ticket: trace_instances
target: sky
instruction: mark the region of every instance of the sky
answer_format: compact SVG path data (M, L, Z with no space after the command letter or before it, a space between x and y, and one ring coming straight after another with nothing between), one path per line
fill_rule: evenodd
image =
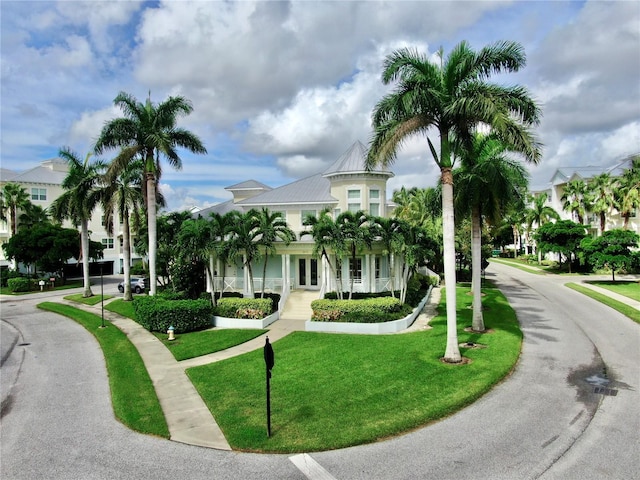
M123 115L112 103L121 90L143 101L162 102L172 95L181 95L193 102L193 112L178 123L198 135L209 153L197 156L180 150L183 167L179 172L165 163L160 183L170 210L210 206L233 197L225 187L251 179L276 187L325 170L358 139L367 146L372 136L371 113L377 101L394 88L381 82L383 58L401 47L415 48L434 59L441 46L446 54L463 39L475 50L502 40L517 41L524 47L528 63L520 72L491 77L495 83L524 86L542 108L542 120L535 133L544 146L541 163L528 167L532 188L547 186L557 167L608 166L640 150L640 1L240 1L0 1L1 53L0 130L0 167L22 172L56 156L61 147L69 147L82 158L90 151L105 122ZM435 186L439 174L424 135L408 140L391 168L395 175L388 183L388 189ZM115 150L99 157L110 161ZM436 131L428 134L437 145Z

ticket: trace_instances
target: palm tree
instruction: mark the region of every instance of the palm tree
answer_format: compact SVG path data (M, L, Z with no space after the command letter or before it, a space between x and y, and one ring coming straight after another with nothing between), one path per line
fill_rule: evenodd
M89 241L88 224L94 209L102 199L103 192L99 189L106 164L101 161L89 162L92 153L88 153L83 162L69 147L64 147L59 152L59 156L66 161L69 167L68 173L62 183L64 193L53 202L50 208L52 217L60 221L68 219L76 226L80 225L81 231L81 253L83 268L83 297L89 297L93 295L90 287L89 270Z
M350 285L349 300L352 299L353 290L356 273L357 253L365 247L371 247L373 238L371 230L369 226L369 216L363 211L352 212L346 211L336 217L336 224L341 233L341 237L345 246L345 250L350 254Z
M631 168L625 171L618 180L614 194L614 203L615 207L620 213L624 220L623 229L628 229L629 219L635 210L640 209L640 157L633 159Z
M49 216L46 210L39 205L35 205L30 202L23 207L24 211L19 217L19 223L18 230L31 228L37 225L50 222Z
M591 211L595 214L599 215L600 227L600 235L605 231L606 223L606 215L611 211L614 206L613 185L613 180L609 173L603 173L592 178L587 187L588 189L591 207Z
M156 217L156 191L161 172L161 158L165 158L173 168L180 170L182 166L182 161L177 151L179 147L198 154L207 154L206 150L199 138L191 132L176 125L178 117L190 114L193 108L189 100L181 96L171 96L160 104L151 103L150 94L145 103L139 102L134 96L121 91L114 100L114 104L123 110L124 117L114 119L105 124L93 149L99 154L108 149L121 147L121 152L114 160L111 167L115 172L124 169L124 165L136 159L144 161L144 168L149 244L148 252L149 260L150 288L149 295L155 295L157 284L156 261L157 242Z
M236 219L234 212L228 212L223 215L213 211L210 215L210 222L212 230L212 235L214 239L214 247L210 261L212 273L212 291L214 294L214 305L216 304L215 295L215 270L213 267L214 260L213 255L215 255L215 261L219 263L222 270L220 296L221 299L224 292L225 286L226 266L230 258L230 245L227 241L227 237L229 233L230 227Z
M383 253L387 255L389 270L391 295L395 298L395 257L404 249L404 237L402 234L402 224L406 222L397 218L374 217L372 221L374 239L382 243L383 247Z
M130 281L131 255L131 231L130 216L134 217L134 224L138 224L140 208L143 202L142 187L141 182L142 178L143 166L141 159L129 163L122 169L118 171L111 171L105 177L104 211L106 223L112 232L114 211L122 223L124 290L123 301L129 301L133 300Z
M530 197L529 200L531 206L526 208L524 213L528 231L529 233L531 231L534 224L539 227L552 220L560 220L560 215L551 206L547 205L548 194L544 192L539 195ZM538 257L538 262L540 265L541 259L541 250L536 246Z
M9 216L10 222L10 231L12 236L16 234L18 221L18 211L26 209L31 204L29 195L25 189L18 184L9 182L10 183L5 184L0 193L0 219L5 220L6 221Z
M475 53L466 41L457 45L445 60L440 49L440 64L432 63L427 56L410 49L399 49L385 58L382 80L385 85L398 80L395 90L381 99L376 106L372 115L374 131L366 166L372 168L380 163L386 166L394 161L398 151L406 139L414 134L428 135L430 128L435 127L440 138L439 154L427 136L428 147L441 172L443 221L444 266L447 312L447 344L444 357L446 362L459 363L461 359L457 338L455 260L452 162L450 135L452 134L468 145L477 126L484 125L509 144L526 153L526 157L532 161L538 161L541 155L540 149L527 127L539 123L540 109L522 86L507 87L487 82L491 73L518 71L527 62L522 46L514 42L500 42L485 47Z
M206 274L212 286L214 282L214 272L210 261L217 242L213 223L199 216L197 219L190 219L185 221L181 224L178 236L178 241L181 248L179 255L183 258L188 258L190 261L205 265ZM211 292L211 298L212 304L216 305L215 291L212 287Z
M317 217L311 215L303 220L303 225L311 228L307 231L303 231L299 234L301 239L305 236L310 235L314 241L314 245L312 253L313 257L319 257L325 261L330 270L335 281L337 297L341 300L343 295L339 272L340 268L340 263L344 253L345 244L342 240L342 233L330 213L330 209L323 209ZM335 269L329 256L329 251L332 251L336 259ZM326 290L326 286L323 282L322 290Z
M260 252L258 245L258 210L252 209L243 214L239 212L233 212L234 220L229 229L229 237L230 259L242 258L243 265L247 272L248 278L248 285L245 287L249 298L254 298L253 271L253 262L259 258Z
M585 216L589 206L588 204L587 185L583 180L577 179L566 182L561 200L563 203L563 209L569 212L577 218L577 223L584 225L584 216Z
M269 256L275 252L275 245L276 241L281 241L285 246L296 240L295 233L288 226L286 220L282 219L282 214L278 212L271 213L265 206L257 214L257 227L258 243L264 250L264 259L261 298L264 298L267 267Z
M456 145L456 152L462 163L461 167L454 171L454 180L457 186L456 205L459 211L470 210L471 218L471 240L473 311L472 322L472 331L481 332L485 330L482 311L481 278L482 263L481 250L482 219L483 217L495 224L499 222L511 201L520 197L520 192L526 188L528 182L527 173L521 163L509 157L508 153L512 151L508 145L493 136L476 134L469 150L462 145Z

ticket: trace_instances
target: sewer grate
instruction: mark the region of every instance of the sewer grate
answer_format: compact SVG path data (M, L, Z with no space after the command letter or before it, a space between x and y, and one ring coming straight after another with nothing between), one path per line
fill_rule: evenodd
M594 389L594 393L599 394L610 396L617 396L618 390L604 387L597 387Z

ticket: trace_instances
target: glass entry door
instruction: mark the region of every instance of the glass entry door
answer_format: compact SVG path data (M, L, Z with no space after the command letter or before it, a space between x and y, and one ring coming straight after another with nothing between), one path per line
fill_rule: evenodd
M298 258L298 287L305 287L318 288L319 282L318 259L307 257L307 258Z

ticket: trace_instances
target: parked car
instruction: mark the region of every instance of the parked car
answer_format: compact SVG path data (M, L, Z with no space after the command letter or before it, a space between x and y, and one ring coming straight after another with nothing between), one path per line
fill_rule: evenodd
M143 293L146 289L149 283L148 279L140 278L130 278L131 290L132 292L138 294ZM124 280L118 284L118 289L120 293L124 293Z

